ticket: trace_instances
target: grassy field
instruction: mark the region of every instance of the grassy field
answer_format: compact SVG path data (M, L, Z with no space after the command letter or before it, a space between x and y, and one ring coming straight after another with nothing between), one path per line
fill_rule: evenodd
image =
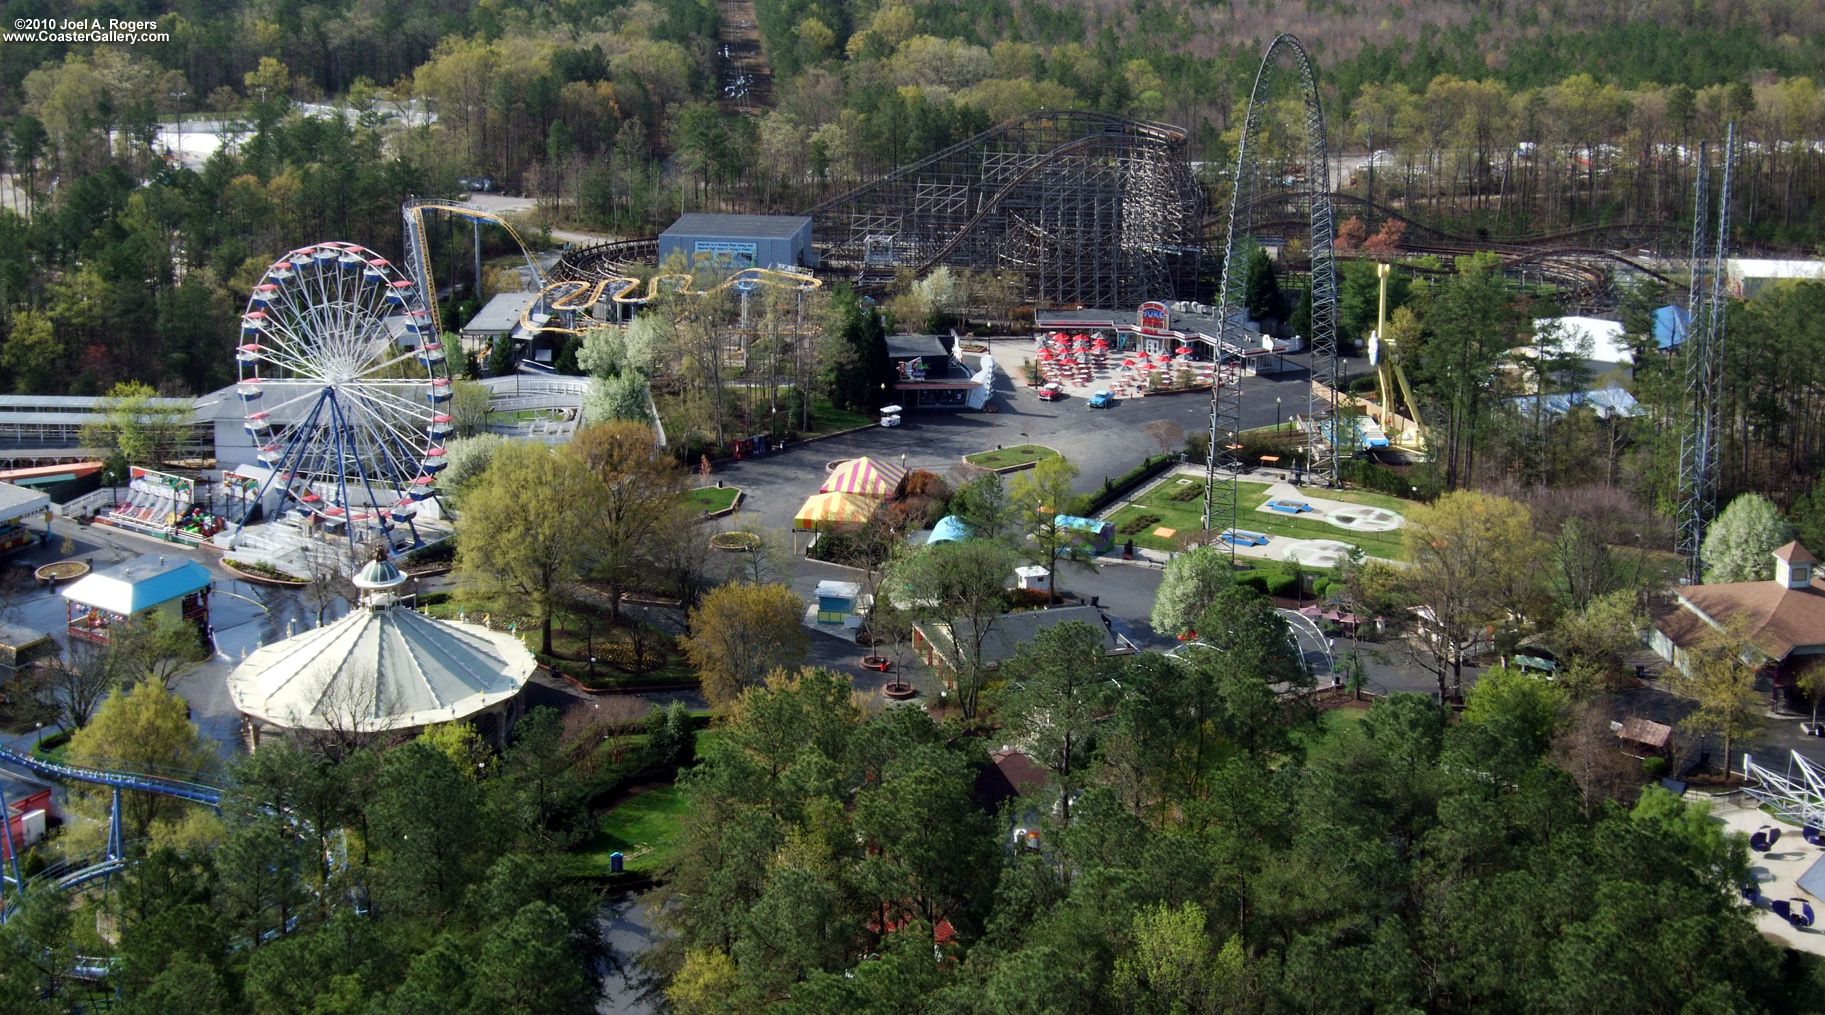
M1296 730L1291 733L1291 738L1295 744L1301 745L1309 752L1328 742L1345 729L1357 727L1368 714L1368 710L1351 708L1337 708L1318 713L1318 727L1317 731Z
M1009 448L982 452L965 456L965 462L983 468L993 470L1034 463L1057 455L1057 451L1037 445L1025 444Z
M1401 560L1401 532L1352 532L1319 520L1256 511L1268 499L1267 484L1239 482L1238 489L1241 529L1292 539L1331 539L1360 546L1369 556ZM1118 527L1117 542L1132 538L1137 546L1160 550L1174 550L1173 541L1152 535L1154 529L1162 527L1184 532L1196 532L1201 525L1202 505L1201 483L1193 482L1200 492L1190 500L1174 501L1171 494L1188 488L1170 478L1109 518ZM1385 495L1362 491L1324 491L1325 498L1383 508L1404 514L1411 504ZM1157 515L1161 520L1130 536L1119 531L1125 523L1141 515Z
M813 432L818 433L830 433L878 424L879 417L871 414L853 412L836 408L826 398L818 397L813 402L812 408L813 418Z
M488 422L498 424L523 423L544 420L554 420L558 418L557 410L545 409L523 409L500 412L488 412Z
M731 486L723 487L708 487L691 490L684 494L683 498L694 510L711 513L727 510L733 506L740 494L740 488Z
M568 873L580 875L607 875L610 871L610 853L623 852L625 869L630 872L655 875L673 860L684 817L688 809L685 795L677 787L668 785L632 796L598 818L595 834L570 854L566 867Z

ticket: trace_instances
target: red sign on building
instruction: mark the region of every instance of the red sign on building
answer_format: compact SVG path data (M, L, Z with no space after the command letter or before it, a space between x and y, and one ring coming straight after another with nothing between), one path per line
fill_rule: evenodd
M1163 302L1150 301L1140 304L1137 324L1140 331L1155 333L1170 331L1170 322L1169 309Z

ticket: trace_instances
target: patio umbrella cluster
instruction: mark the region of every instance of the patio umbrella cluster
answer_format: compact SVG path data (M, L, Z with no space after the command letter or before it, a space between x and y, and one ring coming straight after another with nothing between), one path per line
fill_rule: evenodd
M1109 340L1099 335L1093 338L1084 334L1067 335L1063 333L1053 332L1041 340L1037 356L1042 379L1086 386L1092 382L1092 372L1107 369L1110 346Z
M1182 372L1188 369L1193 370L1196 382L1209 383L1213 365L1191 360L1192 348L1186 345L1179 345L1171 352L1150 353L1138 350L1125 354L1119 365L1114 382L1118 394L1140 394L1177 385Z

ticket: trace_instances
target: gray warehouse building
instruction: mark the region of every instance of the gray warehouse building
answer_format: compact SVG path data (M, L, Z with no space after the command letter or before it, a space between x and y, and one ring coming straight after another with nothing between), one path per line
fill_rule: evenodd
M807 216L687 213L659 235L658 256L662 264L676 252L692 265L707 257L727 268L764 267L781 264L811 268L817 265L812 247L812 219Z

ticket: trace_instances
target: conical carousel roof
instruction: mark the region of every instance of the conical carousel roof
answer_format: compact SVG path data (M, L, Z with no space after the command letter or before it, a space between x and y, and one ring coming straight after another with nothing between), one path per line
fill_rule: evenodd
M530 651L513 635L472 624L440 621L401 607L375 604L361 606L336 622L260 648L232 671L227 680L231 697L240 712L281 727L368 731L406 729L463 718L517 695L537 665Z

